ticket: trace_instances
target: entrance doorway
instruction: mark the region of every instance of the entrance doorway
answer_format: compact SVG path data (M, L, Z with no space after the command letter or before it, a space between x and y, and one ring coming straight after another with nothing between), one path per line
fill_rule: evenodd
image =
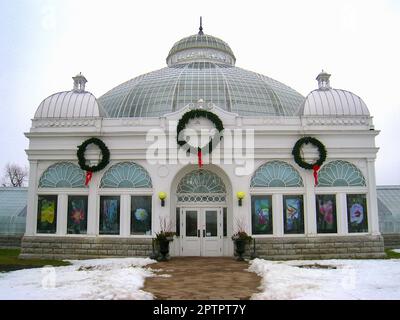
M186 256L223 256L223 208L181 208L180 213L181 228L180 237L181 255Z

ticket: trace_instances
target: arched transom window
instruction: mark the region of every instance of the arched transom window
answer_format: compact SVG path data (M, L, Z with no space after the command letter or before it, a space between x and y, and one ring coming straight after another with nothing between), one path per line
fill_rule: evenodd
M78 166L72 163L66 162L62 162L52 165L46 169L42 175L39 181L39 188L85 188L85 174L83 170Z
M318 187L326 187L359 186L366 186L366 182L364 177L361 171L353 164L349 162L341 160L336 160L328 163L322 167L318 174Z
M146 170L141 166L133 162L123 162L114 165L107 170L104 174L101 180L100 184L100 188L152 188L152 182L150 176Z
M225 185L220 177L216 174L210 171L202 169L200 169L191 172L185 175L179 183L177 189L178 202L224 202L226 195L226 190Z
M251 180L251 187L255 188L260 187L303 187L303 181L300 175L297 170L286 162L274 160L266 163L257 169L253 176Z

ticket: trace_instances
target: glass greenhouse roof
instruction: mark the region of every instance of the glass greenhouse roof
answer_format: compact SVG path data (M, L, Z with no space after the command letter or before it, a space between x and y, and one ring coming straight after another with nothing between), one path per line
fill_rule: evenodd
M98 99L106 114L104 116L113 118L120 117L157 117L180 109L191 103L197 103L201 98L206 103L212 103L221 108L245 116L269 115L274 116L298 116L304 97L293 89L277 81L265 76L236 67L227 65L207 62L194 62L186 64L180 64L165 68L137 77L122 84L111 90Z

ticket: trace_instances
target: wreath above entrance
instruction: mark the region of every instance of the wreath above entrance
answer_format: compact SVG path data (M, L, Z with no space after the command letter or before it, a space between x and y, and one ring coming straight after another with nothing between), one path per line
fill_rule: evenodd
M182 147L186 145L189 145L191 151L193 148L197 149L198 161L199 167L202 168L202 153L207 153L205 152L211 153L212 151L222 138L222 135L224 128L223 124L220 118L215 114L209 111L200 109L196 109L187 112L182 116L178 123L177 128L177 144ZM186 126L190 120L197 118L205 118L211 121L215 126L215 127L221 135L219 139L215 139L215 136L211 138L209 143L203 147L198 147L192 146L184 140L180 140L179 136L182 130L184 130ZM213 143L214 139L217 141Z
M88 185L92 177L93 173L99 171L103 169L108 165L110 158L110 152L108 148L102 140L93 137L83 142L78 148L77 152L78 162L81 169L86 171L86 178L85 185ZM99 147L102 155L102 159L98 164L94 166L90 166L86 164L85 152L89 144L94 144Z
M294 161L301 167L308 170L313 170L315 185L319 184L318 183L318 171L322 165L325 161L327 156L327 152L325 147L318 139L311 137L303 137L297 141L292 151L292 155L294 156ZM301 149L304 145L309 143L315 146L318 150L319 156L318 160L313 163L309 163L305 161L301 155Z

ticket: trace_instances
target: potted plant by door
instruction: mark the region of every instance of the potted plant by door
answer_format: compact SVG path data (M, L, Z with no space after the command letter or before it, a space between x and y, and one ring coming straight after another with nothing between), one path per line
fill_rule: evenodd
M246 243L249 243L252 239L252 237L246 233L244 226L243 228L243 223L238 222L237 225L237 232L232 236L232 240L234 241L236 252L238 256L237 260L240 261L244 261L243 254L245 253Z
M158 260L161 261L168 261L167 257L169 253L169 245L172 240L173 242L173 237L175 234L174 232L170 232L162 231L156 234L156 242L158 243L159 247L159 251L161 255Z
M169 259L167 259L169 252L169 248L170 242L174 240L173 239L175 232L171 231L171 224L166 222L166 218L162 219L160 217L160 232L156 233L156 237L155 240L158 245L159 249L159 252L161 256L157 259L160 261L166 261Z

